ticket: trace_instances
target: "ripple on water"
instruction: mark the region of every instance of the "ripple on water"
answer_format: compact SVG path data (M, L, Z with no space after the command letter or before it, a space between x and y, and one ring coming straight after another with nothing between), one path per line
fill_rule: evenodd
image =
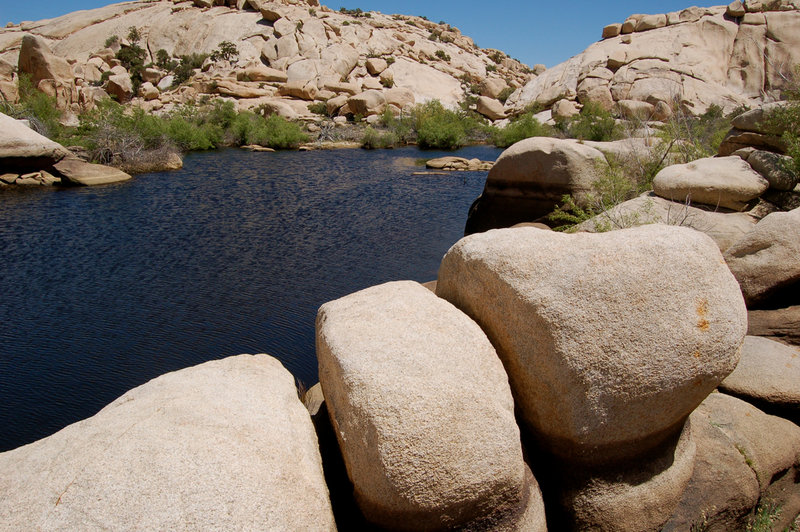
M278 358L299 380L311 385L318 379L314 347L314 321L317 308L324 302L371 285L397 279L434 280L441 256L462 235L468 207L482 189L486 172L455 173L442 176L412 176L417 158L443 156L442 152L409 150L252 153L236 150L191 154L180 171L142 175L126 183L96 188L4 190L0 194L0 251L5 269L0 284L0 418L0 451L36 440L94 413L129 389L166 372L234 354L267 352ZM470 158L495 159L501 150L474 146L456 154Z

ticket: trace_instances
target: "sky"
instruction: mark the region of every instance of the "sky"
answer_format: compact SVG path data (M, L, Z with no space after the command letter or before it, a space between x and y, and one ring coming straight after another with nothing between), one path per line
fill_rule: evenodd
M689 0L651 0L604 2L580 0L551 0L546 2L527 0L500 0L476 2L463 0L351 0L344 2L320 2L337 11L341 7L394 14L425 16L436 23L442 21L457 27L481 47L498 49L530 66L541 63L549 68L581 52L592 43L599 40L603 26L616 22L623 22L628 15L635 13L663 13L680 10L693 5L705 6L722 5L721 1L689 3ZM51 18L77 10L97 8L114 2L103 0L40 0L30 1L0 0L0 23Z

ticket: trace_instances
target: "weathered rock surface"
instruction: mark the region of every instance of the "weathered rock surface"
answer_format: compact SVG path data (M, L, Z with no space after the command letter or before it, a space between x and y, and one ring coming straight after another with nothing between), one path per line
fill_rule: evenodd
M34 86L38 86L40 80L51 79L63 82L73 80L73 71L67 60L62 57L54 55L44 39L35 35L25 34L22 39L18 64L20 71L30 74Z
M533 220L553 210L564 194L571 194L580 202L591 189L592 184L600 175L601 166L607 163L601 151L572 140L557 139L546 137L534 137L517 142L501 154L489 174L482 194L470 210L466 234Z
M477 112L489 119L493 121L500 120L506 117L503 107L503 104L497 100L486 96L479 96L477 103Z
M748 313L748 334L753 335L767 337L786 344L791 345L800 346L800 305L780 309L766 310L750 310Z
M747 161L753 169L763 176L768 181L770 188L780 191L791 191L796 187L800 179L791 168L791 163L792 159L789 157L762 150L755 150L748 156Z
M736 155L727 157L698 159L689 163L669 166L661 170L654 178L653 189L657 195L672 201L698 203L740 211L744 209L748 203L761 196L769 188L769 183L746 162Z
M89 163L75 158L65 158L53 165L53 169L68 183L75 185L89 186L109 184L126 181L132 178L130 175L116 168L102 165Z
M545 530L544 511L538 487L523 460L513 402L504 370L484 332L465 315L421 285L408 281L375 286L322 305L317 318L317 349L322 385L327 405L361 510L370 521L390 529L413 530L484 526L499 530Z
M653 448L680 429L685 418L735 367L746 328L746 312L738 287L711 238L687 228L653 225L596 235L583 233L569 235L530 228L504 229L465 237L448 251L440 268L436 293L456 305L482 325L504 363L524 423L548 451L572 462L601 463L626 459Z
M743 295L749 306L759 304L800 281L800 208L787 212L776 212L765 216L746 236L725 251L725 261L740 284Z
M265 355L241 355L166 374L126 393L92 417L72 425L47 438L0 455L0 515L8 529L67 530L104 529L210 529L336 530L323 474L316 436L307 411L297 397L293 377L274 359Z
M691 205L669 201L649 192L620 204L579 225L577 231L600 232L655 223L688 227L704 233L711 237L723 252L746 235L756 225L757 219L747 213L726 213L707 210Z
M621 24L608 25L603 30L603 40L588 47L585 51L531 79L525 86L510 97L505 106L510 115L519 112L532 103L538 103L548 107L561 98L576 100L581 84L599 67L607 67L614 72L611 78L595 84L593 93L599 95L611 94L614 102L633 100L653 105L677 103L683 110L702 115L711 105L718 105L728 112L742 105L754 106L760 103L779 99L781 90L786 88L793 66L800 63L800 12L795 4L785 4L781 7L764 5L765 13L747 13L742 20L726 15L726 6L703 8L691 7L678 12L655 15L634 15Z
M494 163L491 161L481 161L478 159L469 159L451 156L447 156L428 160L425 166L428 168L444 170L465 171L487 171L491 169Z
M23 172L28 171L38 170L52 165L70 154L68 150L59 144L37 133L22 123L0 112L0 165L4 171L19 170Z
M758 404L767 403L781 407L788 407L800 413L800 348L785 345L770 339L753 336L747 336L743 345L740 360L735 370L720 385L721 390L746 400L755 400Z

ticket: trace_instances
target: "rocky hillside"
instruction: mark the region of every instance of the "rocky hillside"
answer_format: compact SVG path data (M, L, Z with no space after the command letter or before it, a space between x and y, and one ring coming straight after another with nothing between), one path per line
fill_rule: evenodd
M205 94L235 99L243 110L263 106L290 118L309 117L308 104L326 102L329 114L374 114L393 104L397 108L434 99L452 107L470 92L480 92L492 101L494 110L503 106L496 99L529 81L534 71L497 50L482 49L456 28L417 17L350 10L335 12L313 0L233 0L212 2L208 0L139 0L0 29L0 93L8 100L16 100L15 68L31 74L36 87L57 97L61 107L77 112L110 95L154 111L197 99ZM235 46L235 54L202 59L187 82L179 84L173 71L184 55L211 54L227 41ZM139 45L145 53L141 84L119 59L119 49ZM137 28L140 38L132 43L128 39L131 28ZM366 92L367 96L348 107L348 99Z
M678 12L655 15L635 14L622 22L606 26L602 31L603 40L592 45L582 53L534 78L508 99L506 111L517 112L534 103L549 108L561 100L582 104L593 100L609 110L618 107L623 114L652 115L656 120L665 118L674 102L693 114L701 114L713 104L728 110L778 99L795 65L800 64L800 2L793 0L766 1L758 0L736 1L729 5L706 8L691 7Z

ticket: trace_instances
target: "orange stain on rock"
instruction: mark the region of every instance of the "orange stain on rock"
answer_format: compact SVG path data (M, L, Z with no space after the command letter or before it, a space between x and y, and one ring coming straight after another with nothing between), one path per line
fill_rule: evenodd
M698 301L697 311L698 317L698 322L697 327L702 331L708 331L709 327L709 323L706 318L708 313L708 302L705 298Z

